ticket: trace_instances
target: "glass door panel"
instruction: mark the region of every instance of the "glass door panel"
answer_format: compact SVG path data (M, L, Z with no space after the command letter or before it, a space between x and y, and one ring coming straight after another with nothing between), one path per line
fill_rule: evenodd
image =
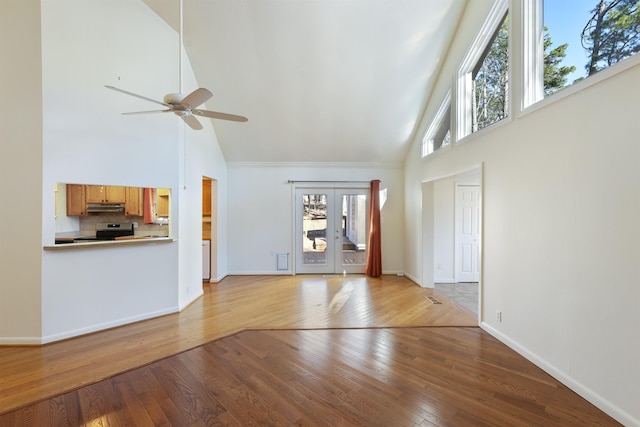
M301 199L303 211L302 218L303 232L301 237L302 241L302 261L304 265L311 265L315 266L322 265L327 265L327 240L326 236L327 232L327 193L318 194L304 193Z
M353 189L351 190L336 190L336 199L338 200L340 209L340 219L339 236L336 236L336 242L338 246L336 253L339 257L336 261L337 268L337 272L350 273L363 273L365 268L366 260L367 226L368 214L367 190Z
M350 189L314 188L312 189L297 189L295 194L296 212L295 226L296 246L296 273L309 274L359 273L364 271L366 259L367 201L367 189Z

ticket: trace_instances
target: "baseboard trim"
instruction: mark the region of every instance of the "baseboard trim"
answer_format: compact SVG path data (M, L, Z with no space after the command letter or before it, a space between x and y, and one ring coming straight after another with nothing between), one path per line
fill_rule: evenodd
M223 279L227 277L227 274L225 274L220 277L212 278L206 283L209 284L213 284L218 283L223 280Z
M199 292L195 295L189 300L179 306L179 311L181 312L196 301L205 294L203 288L200 288Z
M421 287L424 287L422 284L421 280L420 280L411 274L409 273L404 272L404 276L416 284Z
M101 331L133 323L158 317L174 313L179 312L179 307L174 307L125 318L77 329L49 335L42 337L40 344L45 344L66 339Z
M481 322L480 327L488 333L515 351L578 394L586 400L594 405L625 426L631 426L640 427L640 420L635 418L631 415L575 379L537 355L485 322Z
M36 345L38 346L42 344L42 341L40 337L0 337L0 346L4 345L27 346L32 346Z
M232 271L227 274L229 276L252 276L269 275L278 276L293 275L294 273L289 270L285 271L255 271L251 272L243 271L234 272Z

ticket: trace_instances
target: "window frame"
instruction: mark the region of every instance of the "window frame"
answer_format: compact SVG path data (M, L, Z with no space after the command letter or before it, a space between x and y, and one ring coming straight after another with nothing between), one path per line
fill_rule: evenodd
M474 71L480 66L479 62L483 60L486 53L493 41L493 37L497 32L506 16L509 17L509 32L508 59L509 63L508 72L509 76L508 81L512 82L513 71L512 62L512 32L513 20L510 15L509 0L497 0L490 11L486 20L472 43L470 48L458 69L456 85L456 107L452 114L455 118L455 134L458 141L474 133L472 128L473 122ZM507 96L507 116L503 119L484 128L489 128L507 119L512 116L511 100L512 96ZM511 83L507 90L511 91Z
M522 40L520 54L522 69L521 77L522 79L522 93L520 97L520 110L523 111L530 106L545 99L544 90L544 0L523 0L523 6L520 14L521 16Z
M541 108L609 78L617 74L634 67L640 64L640 52L626 58L596 73L570 85L546 97L544 91L544 0L522 0L522 9L520 13L520 20L522 41L519 45L520 55L520 63L523 68L520 74L522 94L520 96L520 116Z
M451 100L451 89L449 89L446 94L431 122L424 134L422 140L422 158L426 157L442 149L442 148L451 146L453 142L453 128L452 124L453 112ZM434 140L445 123L448 114L449 118L449 130L451 143L445 145L441 144L438 148L434 148Z

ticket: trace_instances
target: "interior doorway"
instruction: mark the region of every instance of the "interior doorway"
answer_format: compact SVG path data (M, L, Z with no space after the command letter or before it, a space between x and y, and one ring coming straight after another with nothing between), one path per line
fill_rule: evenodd
M203 253L203 282L215 282L219 281L218 274L217 254L218 248L218 181L209 177L203 176L202 181L202 231Z
M297 188L295 192L295 222L296 274L324 274L365 273L368 208L368 189L360 188Z
M482 168L478 167L471 170L423 183L422 188L423 230L422 237L423 267L422 286L434 288L454 301L467 309L472 303L477 309L469 310L482 317L481 304L482 286L481 279L482 253L481 249L482 213ZM459 296L461 301L455 301Z

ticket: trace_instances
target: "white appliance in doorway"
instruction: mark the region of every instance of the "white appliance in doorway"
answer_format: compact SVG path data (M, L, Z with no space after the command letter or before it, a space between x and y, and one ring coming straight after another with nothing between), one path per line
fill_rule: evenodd
M211 243L210 240L202 240L202 255L203 259L202 264L202 274L203 282L209 282L211 277L210 264L211 255L210 248Z

